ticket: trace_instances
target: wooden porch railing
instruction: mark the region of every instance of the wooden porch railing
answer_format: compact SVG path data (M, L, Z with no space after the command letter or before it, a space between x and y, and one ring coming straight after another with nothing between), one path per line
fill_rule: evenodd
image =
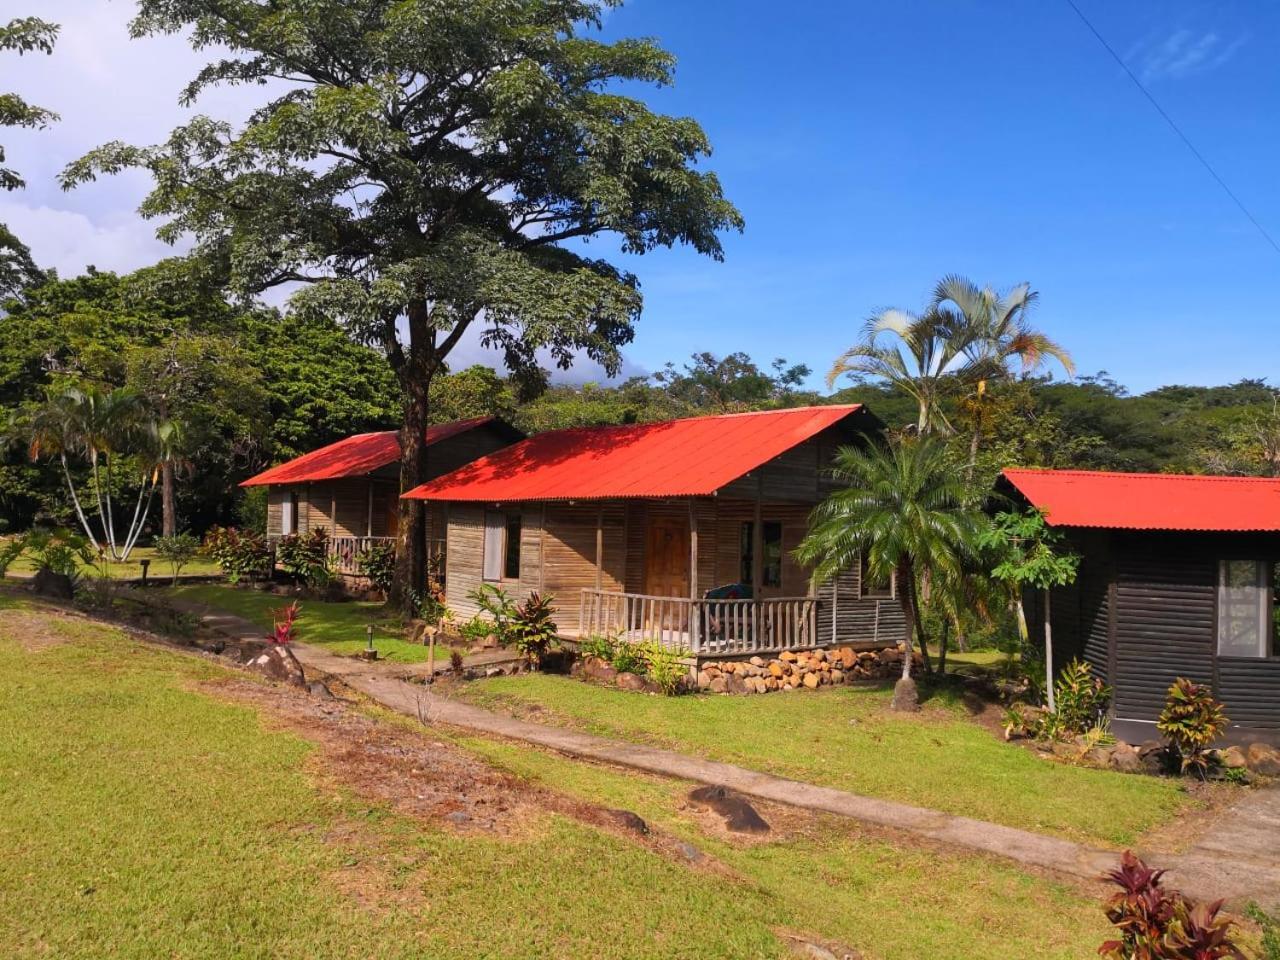
M388 537L368 537L345 536L341 537L331 537L329 541L329 552L335 559L335 566L338 572L344 574L356 575L360 573L359 558L362 552L370 546L383 543L394 544L396 538Z
M608 636L631 642L656 641L672 649L683 649L695 655L748 655L822 645L817 635L818 600L812 597L772 598L757 600L713 600L655 596L586 589L582 591L579 615L579 636Z

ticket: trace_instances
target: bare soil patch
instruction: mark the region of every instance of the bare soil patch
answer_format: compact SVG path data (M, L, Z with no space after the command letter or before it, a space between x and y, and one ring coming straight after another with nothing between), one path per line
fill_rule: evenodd
M39 610L23 609L0 609L0 637L18 640L26 653L35 653L65 643L70 642L71 638L60 622L68 616L53 608L44 608Z

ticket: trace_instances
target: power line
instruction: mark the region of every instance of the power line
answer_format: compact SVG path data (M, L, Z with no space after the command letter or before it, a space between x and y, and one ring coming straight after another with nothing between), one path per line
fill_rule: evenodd
M1280 254L1280 246L1213 167L1125 62L1117 53L1073 0L1064 0L1170 127L1273 249Z

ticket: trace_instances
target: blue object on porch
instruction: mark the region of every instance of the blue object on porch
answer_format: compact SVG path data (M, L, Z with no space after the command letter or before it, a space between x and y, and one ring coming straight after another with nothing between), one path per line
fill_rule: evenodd
M743 583L733 583L712 588L705 592L704 599L711 600L736 600L753 598L753 589L751 584Z

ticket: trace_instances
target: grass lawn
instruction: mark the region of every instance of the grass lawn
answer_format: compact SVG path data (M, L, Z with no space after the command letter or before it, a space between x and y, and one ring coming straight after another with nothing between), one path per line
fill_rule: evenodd
M167 582L172 576L169 564L156 556L153 549L140 547L131 551L128 562L111 561L108 565L110 575L116 579L140 578L142 574L140 560L150 559L148 578ZM182 570L182 575L216 575L220 573L218 566L209 558L198 556L185 565ZM37 568L31 559L24 556L15 561L7 570L10 576L31 576ZM84 567L86 576L94 576L98 569L94 564Z
M582 764L521 747L470 738L459 743L515 774L596 803L625 806L694 844L728 869L694 867L560 814L547 813L516 836L461 834L396 812L316 773L314 747L296 735L264 724L254 709L207 696L199 685L227 673L214 663L140 645L112 627L40 613L24 601L0 593L0 803L0 938L7 956L85 958L297 958L782 957L775 926L845 941L879 960L990 960L1032 956L1065 960L1092 955L1106 928L1097 901L990 859L889 842L833 820L773 842L745 843L710 834L677 800L684 786Z
M1009 655L998 650L981 650L977 651L949 651L947 655L947 672L968 671L974 668L980 668L988 670L1001 667L1009 661Z
M423 645L406 642L400 618L388 614L382 603L355 601L331 602L303 600L295 634L299 640L324 647L337 654L350 654L366 648L366 627L372 622L375 626L374 644L382 657L390 661L405 663L426 662L429 650ZM265 633L272 625L272 611L288 604L288 599L249 588L237 588L224 584L195 584L166 589L166 595L202 604L240 616L262 627ZM447 659L449 651L438 649L437 656Z
M1080 768L1042 759L1019 747L1005 743L968 717L960 703L936 696L919 716L895 714L886 709L891 691L860 686L748 697L692 696L669 698L633 694L554 675L492 678L463 686L459 695L472 702L518 712L533 704L541 708L536 719L585 729L597 734L672 748L793 778L1083 841L1114 846L1130 845L1147 829L1165 821L1193 802L1177 781Z

